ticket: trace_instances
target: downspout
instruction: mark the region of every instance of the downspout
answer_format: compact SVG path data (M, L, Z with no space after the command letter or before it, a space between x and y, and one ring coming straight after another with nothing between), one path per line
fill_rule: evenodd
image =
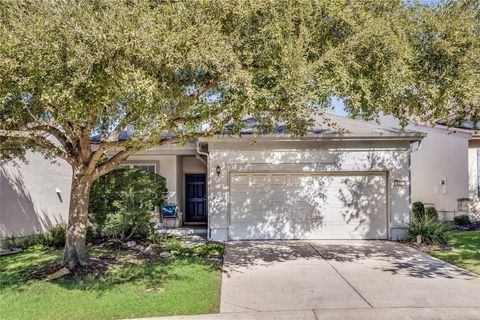
M409 193L409 222L413 221L412 220L412 215L411 217L413 199L412 198L412 178L411 169L412 164L411 157L412 152L416 152L420 150L422 145L422 140L417 140L419 141L410 142L410 145L408 155L408 162L409 172L408 170L409 178L409 187L408 185ZM413 142L414 143L417 142L417 146L413 146Z
M200 144L197 140L196 146L196 150L197 154L195 156L196 158L208 167L207 161L201 156L203 156L208 159L209 154L207 152L201 151Z
M198 160L205 164L207 168L207 180L206 178L207 186L206 184L207 190L207 205L206 203L207 209L207 239L210 240L211 238L210 220L208 206L208 197L209 199L208 192L209 194L208 182L210 174L209 173L208 159L209 153L201 150L200 142L197 141L196 146L196 150L197 154L195 156Z
M421 148L422 144L422 140L417 140L419 141L413 141L418 143L417 144L415 147L412 146L413 144L411 141L409 151L412 152L419 151Z

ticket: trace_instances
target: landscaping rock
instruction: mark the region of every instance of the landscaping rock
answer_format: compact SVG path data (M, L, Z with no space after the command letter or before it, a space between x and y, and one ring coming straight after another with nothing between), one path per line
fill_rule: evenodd
M145 250L145 246L141 245L138 245L134 247L136 250L144 252L143 251Z
M129 241L126 243L127 247L132 248L136 246L136 242L134 241Z
M168 258L172 256L173 255L169 252L164 251L166 252L162 252L158 255L162 258Z
M159 251L160 247L158 244L151 244L143 250L143 253L148 254L154 254L154 253Z

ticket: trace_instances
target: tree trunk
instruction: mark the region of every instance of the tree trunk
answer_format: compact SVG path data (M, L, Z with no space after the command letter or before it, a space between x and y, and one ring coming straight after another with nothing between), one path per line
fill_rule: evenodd
M93 181L93 176L79 172L74 169L71 191L69 213L68 224L64 254L64 258L63 262L66 267L72 269L78 266L86 266L86 231L88 220L88 209L90 189Z

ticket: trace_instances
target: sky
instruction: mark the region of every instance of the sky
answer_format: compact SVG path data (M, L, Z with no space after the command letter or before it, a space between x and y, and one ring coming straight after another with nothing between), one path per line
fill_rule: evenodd
M344 105L343 102L334 97L332 100L332 104L334 108L333 113L337 115L343 116L347 116L347 114L344 109Z

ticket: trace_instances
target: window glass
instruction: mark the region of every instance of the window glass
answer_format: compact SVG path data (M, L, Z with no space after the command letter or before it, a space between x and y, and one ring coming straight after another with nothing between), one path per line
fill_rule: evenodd
M149 164L135 164L134 163L133 168L136 168L148 171L154 173L155 173L155 165Z
M148 171L154 173L155 173L155 165L153 164L133 164L125 163L118 166L121 168L136 168Z

